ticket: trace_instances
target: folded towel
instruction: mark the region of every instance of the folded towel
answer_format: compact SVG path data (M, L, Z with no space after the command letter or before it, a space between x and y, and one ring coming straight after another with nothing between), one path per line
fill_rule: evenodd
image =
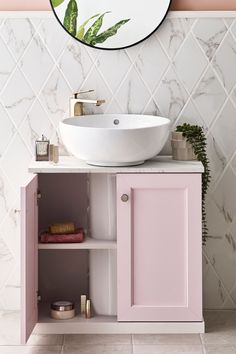
M75 226L73 222L66 222L68 223L51 224L49 227L49 233L54 235L56 234L60 234L62 235L67 234L71 234L75 233Z
M43 243L80 243L84 241L84 233L82 228L75 230L75 233L71 234L67 234L61 235L63 234L57 234L51 235L50 233L46 232L42 233L40 236L40 242Z

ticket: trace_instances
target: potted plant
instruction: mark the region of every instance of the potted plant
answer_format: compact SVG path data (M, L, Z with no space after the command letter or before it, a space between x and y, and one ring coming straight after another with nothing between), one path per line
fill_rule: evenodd
M182 125L178 125L176 128L176 133L179 133L179 141L181 142L179 146L185 146L187 150L191 147L187 144L190 144L194 154L191 159L196 159L202 162L204 168L204 172L202 176L202 240L204 245L205 245L208 233L207 223L206 216L206 196L210 182L211 178L210 173L209 160L207 156L207 151L206 153L207 145L206 136L203 127L197 125L193 125L185 123ZM183 138L181 140L181 134Z

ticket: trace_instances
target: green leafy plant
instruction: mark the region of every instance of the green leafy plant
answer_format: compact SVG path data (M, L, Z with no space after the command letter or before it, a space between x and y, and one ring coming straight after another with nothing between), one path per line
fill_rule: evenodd
M67 6L65 14L63 23L66 30L75 37L80 40L87 44L94 46L99 43L105 42L108 38L117 34L118 30L131 19L124 19L118 22L114 25L106 30L100 33L99 32L102 28L104 16L109 13L111 13L111 11L104 12L103 14L98 14L94 15L85 21L77 28L78 11L77 0L70 0ZM53 8L58 6L65 0L52 0ZM90 21L95 18L96 18L95 22L86 30L86 27Z
M70 0L67 7L65 14L64 21L64 26L68 32L72 34L74 36L76 36L77 29L77 25L78 9L76 0Z
M80 39L78 40L83 40L85 32L85 28L86 26L89 22L91 20L99 16L101 14L97 14L93 16L88 19L81 25L80 26L78 29L76 36L76 38Z
M118 29L129 21L129 19L125 19L127 20L122 20L117 23L113 26L109 28L105 31L101 33L97 36L91 40L91 44L94 45L99 44L97 43L102 43L107 39L112 36L113 36L117 33Z
M198 160L201 161L204 167L204 172L202 176L202 237L203 243L205 246L208 235L208 232L206 214L206 196L210 182L211 178L210 173L209 161L207 155L206 148L207 150L207 145L205 133L203 127L196 125L192 125L185 123L176 127L176 132L182 132L184 137L186 137L187 141L192 145L194 152Z
M52 6L55 7L56 7L60 5L65 1L63 0L51 0L52 2Z

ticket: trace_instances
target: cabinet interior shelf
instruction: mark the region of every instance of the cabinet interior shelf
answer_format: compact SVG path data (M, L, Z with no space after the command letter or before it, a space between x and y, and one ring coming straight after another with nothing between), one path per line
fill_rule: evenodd
M38 334L112 334L117 334L134 333L139 334L152 333L171 333L175 334L186 333L204 333L204 322L118 322L116 316L108 316L98 315L88 319L80 315L75 316L73 319L67 320L56 320L51 318L49 313L50 305L49 303L41 303L39 306L39 317L34 332Z
M112 249L116 249L117 245L116 241L94 239L89 237L86 237L83 243L39 243L38 245L38 249L41 250L51 250L56 249L60 250L69 249L76 249L99 250Z

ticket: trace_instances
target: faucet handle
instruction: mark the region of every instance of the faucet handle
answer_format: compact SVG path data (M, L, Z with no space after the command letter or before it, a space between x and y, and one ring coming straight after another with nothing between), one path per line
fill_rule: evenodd
M80 91L76 93L73 94L73 98L77 99L78 97L78 95L87 93L94 92L94 90L86 90L84 91Z

